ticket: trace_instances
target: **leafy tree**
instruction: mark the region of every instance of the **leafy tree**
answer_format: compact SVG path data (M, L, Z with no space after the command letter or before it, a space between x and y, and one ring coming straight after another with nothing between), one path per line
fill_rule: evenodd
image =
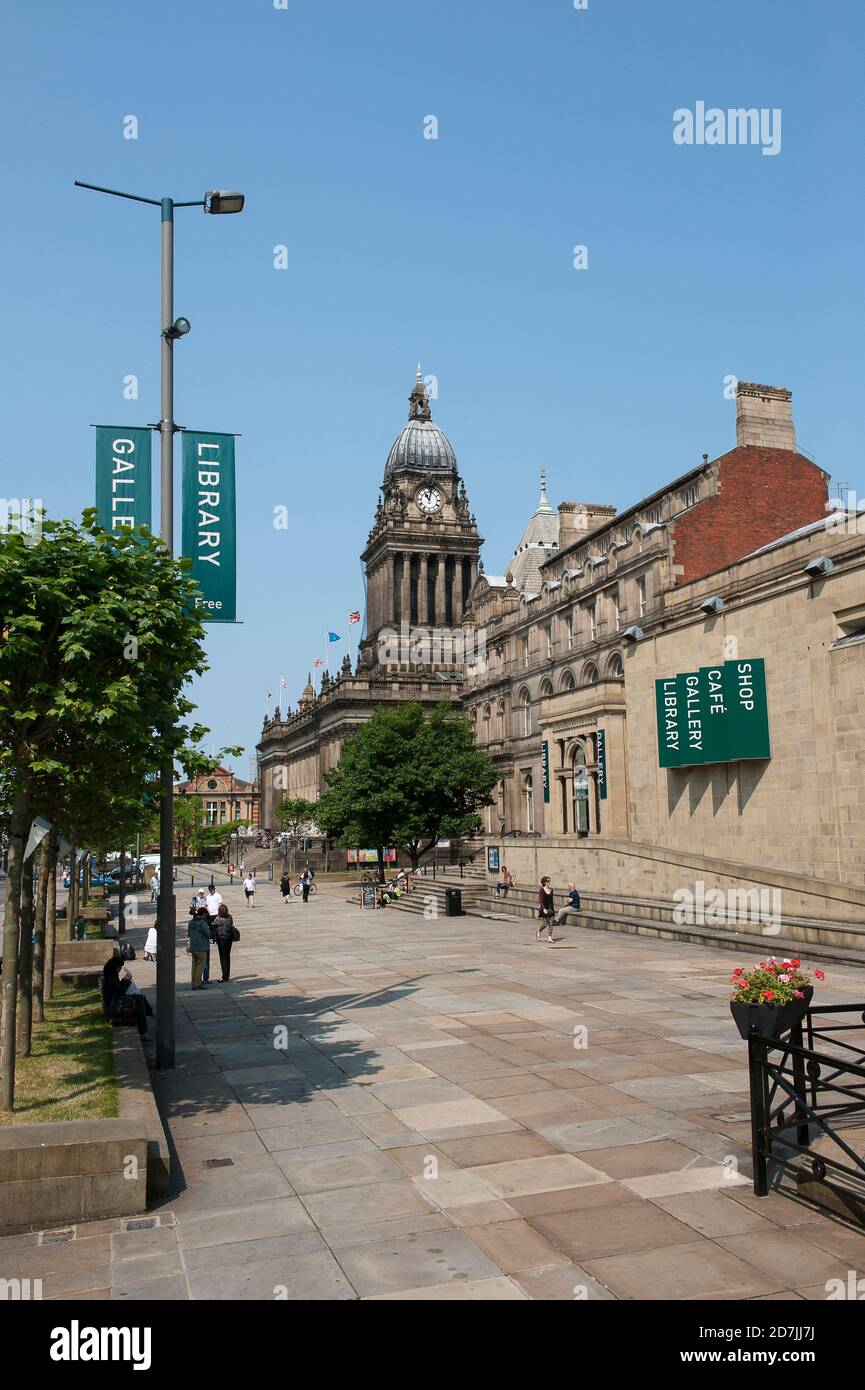
M181 692L191 677L207 669L202 649L203 625L194 605L197 587L188 574L189 562L175 561L145 528L105 533L90 510L80 522L43 520L41 539L36 543L16 531L0 536L0 748L11 797L0 1034L0 1109L12 1110L14 1099L18 957L23 848L32 815L44 806L61 829L92 817L98 802L102 815L118 813L117 799L127 807L142 802L153 768L155 739L159 733L159 756L174 757L200 742L206 731L185 721L195 708Z
M175 851L178 858L182 860L197 851L204 824L204 809L199 796L175 796L174 803L174 823Z
M443 702L427 715L418 703L408 703L397 708L377 707L370 720L346 740L338 766L324 775L329 787L315 807L315 818L321 828L344 846L375 845L379 853L379 877L384 878L384 847L391 844L407 851L413 867L443 838L472 836L482 828L477 811L491 803L491 793L499 775L485 752L476 746L470 722Z

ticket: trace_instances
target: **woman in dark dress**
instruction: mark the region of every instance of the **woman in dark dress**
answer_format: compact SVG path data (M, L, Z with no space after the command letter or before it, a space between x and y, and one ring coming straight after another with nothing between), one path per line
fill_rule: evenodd
M280 891L283 897L283 902L289 902L291 894L291 879L289 873L283 872L280 883Z
M545 924L547 929L547 938L548 944L552 944L553 940L552 929L555 912L553 894L551 886L551 880L549 876L544 876L541 880L538 893L540 924L535 938L540 943Z

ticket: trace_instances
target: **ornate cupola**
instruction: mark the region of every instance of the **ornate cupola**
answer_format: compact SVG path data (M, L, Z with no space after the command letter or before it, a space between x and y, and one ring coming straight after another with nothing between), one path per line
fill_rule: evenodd
M408 420L387 454L381 491L363 560L367 579L367 609L366 634L361 647L362 664L369 668L393 662L382 662L380 634L385 630L400 630L402 624L427 628L452 628L460 625L477 572L480 539L451 441L433 420L429 394L419 366L409 398Z

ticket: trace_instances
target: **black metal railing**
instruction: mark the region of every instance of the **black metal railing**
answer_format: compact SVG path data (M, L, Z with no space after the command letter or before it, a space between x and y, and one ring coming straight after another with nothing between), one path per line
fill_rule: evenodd
M754 1027L748 1037L751 1125L754 1194L762 1197L768 1193L768 1165L770 1160L789 1166L793 1156L806 1159L815 1178L822 1181L831 1174L865 1182L865 1152L854 1149L840 1130L859 1124L860 1138L865 1132L865 1004L811 1006L802 1022L780 1038L762 1035ZM830 1153L811 1154L811 1143L823 1135L835 1146ZM835 1022L836 1016L859 1016L855 1022ZM858 1041L847 1040L841 1035L859 1033Z

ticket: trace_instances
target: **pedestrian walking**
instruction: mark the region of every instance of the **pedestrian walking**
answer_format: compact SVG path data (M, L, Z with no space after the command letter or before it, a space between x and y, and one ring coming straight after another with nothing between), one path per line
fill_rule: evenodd
M554 920L554 925L562 925L565 919L571 916L577 917L581 906L580 895L573 882L569 882L567 886L568 892L566 901L559 910Z
M312 872L307 864L302 873L300 881L302 892L302 899L304 903L308 903L312 878Z
M149 884L150 890L150 901L154 902L158 896L159 890L159 875L158 871L154 871Z
M144 959L150 961L155 961L157 957L158 942L156 926L151 926L148 930L144 950Z
M208 959L211 940L211 930L207 909L203 908L189 921L187 929L188 941L187 950L191 958L191 988L194 990L207 988L203 978Z
M539 910L538 914L540 923L535 939L540 943L545 925L547 927L547 943L552 945L553 939L552 930L555 913L554 898L551 886L551 880L549 876L543 876L540 882L538 893Z
M228 982L230 977L231 947L240 937L240 932L235 926L227 905L223 901L218 910L213 930L218 950L222 974L222 982Z
M251 871L244 881L243 886L246 899L247 908L254 908L254 897L256 889L256 884L254 871Z
M291 894L291 880L288 872L283 872L280 883L280 891L283 897L284 902L289 902Z

